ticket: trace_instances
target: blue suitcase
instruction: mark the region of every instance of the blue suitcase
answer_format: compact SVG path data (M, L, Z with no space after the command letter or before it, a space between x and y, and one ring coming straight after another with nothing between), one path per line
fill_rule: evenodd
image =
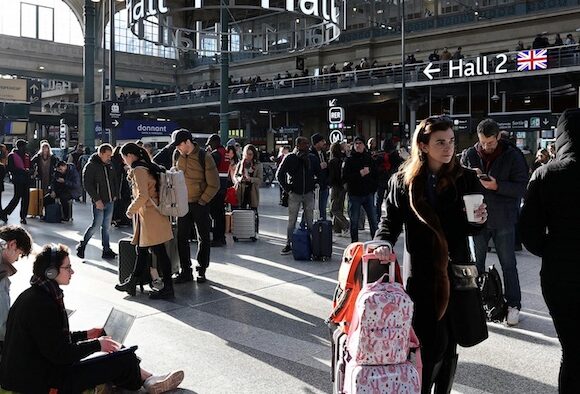
M301 224L299 228L295 229L292 236L292 253L295 260L311 260L312 251L311 246L310 231Z
M60 204L61 203L56 203L48 205L47 204L44 208L45 210L44 221L48 223L59 223L61 222L62 214L62 208Z

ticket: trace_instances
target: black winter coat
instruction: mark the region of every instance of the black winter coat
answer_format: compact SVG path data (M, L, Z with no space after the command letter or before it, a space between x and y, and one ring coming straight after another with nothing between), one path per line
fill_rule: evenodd
M438 354L446 349L437 336L437 307L434 296L436 281L436 273L434 251L435 233L417 217L411 208L409 190L403 181L402 175L398 173L391 178L386 201L386 214L382 220L374 239L389 241L392 245L396 243L405 225L405 237L406 247L410 255L410 266L411 274L407 283L407 290L415 304L414 326L421 342ZM469 223L464 210L463 195L477 193L481 193L481 186L474 171L465 169L456 181L456 188L448 187L439 194L436 205L432 207L439 220L448 244L450 263L461 264L468 264L472 262L468 241L468 236L479 232L483 226ZM426 174L415 182L426 182ZM453 301L454 292L451 292L450 305ZM448 307L447 314L451 313Z
M329 171L328 166L325 170L321 168L317 178L317 182L322 190L328 187L329 185L328 176L329 178ZM318 161L318 165L320 168L321 161L320 162L319 152L313 147L311 147L310 152L317 160ZM322 153L324 157L326 163L328 163L328 158L327 160L326 152L322 151Z
M566 278L580 282L580 255L578 248L580 241L580 109L566 110L558 121L556 145L556 159L537 169L533 174L530 180L520 218L520 231L522 241L530 252L542 258L541 276L553 280L561 280Z
M92 199L92 202L101 201L105 204L112 202L119 196L119 183L118 176L111 163L104 164L96 152L94 153L86 165L83 170L83 184L86 191Z
M284 159L277 173L277 179L283 190L301 195L314 191L317 177L320 172L319 160L315 156L310 153L307 154L307 162L299 157L295 153L291 153Z
M350 157L347 157L344 163L342 172L344 181L346 184L346 189L350 196L366 196L375 193L377 189L378 174L376 165L372 158L370 153L366 150L362 153L358 153L353 149ZM362 177L359 171L368 166L370 173Z
M2 357L0 364L0 385L4 389L22 393L47 393L51 387L56 387L60 385L66 369L83 358L100 350L99 340L87 340L87 331L68 333L64 330L63 315L58 304L46 291L37 286L32 286L19 296L10 310L7 323L7 328Z
M488 209L488 215L487 227L491 229L497 229L508 228L515 225L518 219L518 215L521 199L525 193L525 189L528 179L528 167L521 151L516 147L510 143L500 139L499 143L503 150L500 156L495 159L488 170L484 169L484 164L476 149L477 145L469 148L463 152L461 160L463 166L474 169L478 168L492 177L496 178L498 185L498 190L494 191L483 189L483 192Z

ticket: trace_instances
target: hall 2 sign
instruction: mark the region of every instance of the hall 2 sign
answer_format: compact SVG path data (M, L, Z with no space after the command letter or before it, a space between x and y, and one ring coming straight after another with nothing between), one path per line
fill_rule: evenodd
M493 67L489 68L489 63L488 56L481 56L476 58L475 61L453 60L448 61L447 70L448 76L441 75L441 77L455 78L479 76L494 74L501 74L509 72L506 65L507 64L508 58L506 54L499 54L494 57L499 62ZM434 78L433 74L438 74L443 70L439 67L435 67L433 63L429 63L423 71L429 80L433 80ZM445 63L438 63L439 66Z

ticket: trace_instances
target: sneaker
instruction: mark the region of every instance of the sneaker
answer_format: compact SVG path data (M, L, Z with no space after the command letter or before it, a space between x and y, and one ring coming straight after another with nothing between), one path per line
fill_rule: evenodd
M510 326L514 326L518 324L519 322L519 314L520 312L518 308L514 307L508 307L507 321L507 325Z
M281 255L287 255L291 253L292 251L292 249L290 245L286 245L281 251Z
M350 238L350 230L346 229L344 230L342 230L339 236L345 238Z
M111 250L110 249L105 251L102 254L102 258L105 259L115 259L117 256L117 254Z
M143 386L149 394L158 394L166 392L178 388L179 384L183 381L184 377L184 371L175 371L165 375L155 376L151 376L144 381Z
M193 276L191 272L182 272L176 276L174 280L174 283L177 284L185 283L194 281L193 280Z
M76 253L79 258L84 259L85 255L85 246L81 243L79 243L76 248Z

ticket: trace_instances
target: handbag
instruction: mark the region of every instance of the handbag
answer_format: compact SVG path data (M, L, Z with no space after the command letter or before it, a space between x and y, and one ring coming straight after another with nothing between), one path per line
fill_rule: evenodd
M229 204L235 207L239 205L239 203L237 197L237 192L236 188L232 186L233 187L228 187L226 190L225 200L224 200L226 204Z
M483 306L479 288L477 284L477 269L474 264L460 265L449 263L450 267L451 293L448 308L448 312L451 330L454 338L459 345L463 347L471 347L484 341L488 336L486 317Z

